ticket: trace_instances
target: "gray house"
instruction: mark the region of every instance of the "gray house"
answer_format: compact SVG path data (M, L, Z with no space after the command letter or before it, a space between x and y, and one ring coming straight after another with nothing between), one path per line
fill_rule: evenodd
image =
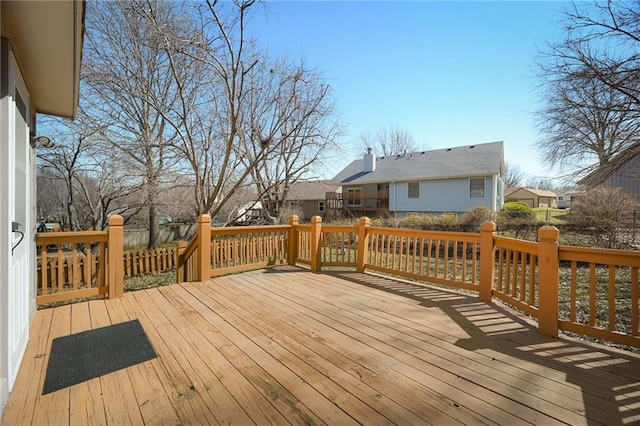
M577 183L588 188L601 185L611 187L618 187L623 189L628 192L634 194L640 201L640 143L626 150L609 161L606 165L599 167L579 181Z
M292 184L289 190L286 203L289 207L299 209L301 215L300 220L304 221L308 221L315 215L327 218L326 198L332 198L333 194L339 194L340 186L329 181L321 180L319 181L299 181Z
M377 158L370 150L361 160L355 160L333 178L333 182L342 186L341 198L333 202L327 200L329 208L336 210L341 209L346 217L355 217L364 215L372 217L390 215L403 218L411 213L441 214L446 213L463 213L480 206L489 208L492 212L496 212L502 207L504 199L504 154L503 141L424 151Z

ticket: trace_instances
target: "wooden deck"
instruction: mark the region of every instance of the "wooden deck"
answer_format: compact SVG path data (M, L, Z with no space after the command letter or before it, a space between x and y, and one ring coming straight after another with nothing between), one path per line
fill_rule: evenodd
M2 418L1 425L122 424L328 424L332 425L421 424L604 424L611 425L640 423L640 356L566 338L556 340L541 337L529 322L500 305L480 303L476 297L354 272L312 273L300 268L283 267L217 278L213 282L180 284L125 294L123 298L93 301L38 311L32 328L31 339L14 390ZM160 357L156 359L46 395L41 395L52 338L138 318Z

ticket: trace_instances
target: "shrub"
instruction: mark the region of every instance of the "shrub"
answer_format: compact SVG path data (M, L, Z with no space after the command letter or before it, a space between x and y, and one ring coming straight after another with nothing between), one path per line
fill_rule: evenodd
M412 213L406 217L398 220L397 222L397 226L402 228L419 229L429 229L433 222L433 218L428 215Z
M464 214L461 219L460 223L465 229L472 230L479 230L482 223L487 220L491 220L492 216L491 210L486 207L480 206L472 209Z
M530 222L535 221L536 217L535 212L527 204L520 202L506 202L500 211L498 215L499 221L503 221Z
M598 186L590 189L572 200L571 211L569 218L570 224L585 231L590 230L592 234L591 245L610 248L624 248L623 240L625 236L622 227L626 221L626 216L633 211L637 201L634 196L621 188L613 187Z

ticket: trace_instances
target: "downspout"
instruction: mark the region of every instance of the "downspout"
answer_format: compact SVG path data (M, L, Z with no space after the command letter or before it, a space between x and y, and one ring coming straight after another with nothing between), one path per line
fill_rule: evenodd
M492 210L495 214L498 211L497 206L497 199L498 175L493 175L493 195L492 200L493 198L492 204L493 202Z
M392 186L393 190L393 208L394 218L397 217L397 201L396 182L394 181L389 182L394 186Z

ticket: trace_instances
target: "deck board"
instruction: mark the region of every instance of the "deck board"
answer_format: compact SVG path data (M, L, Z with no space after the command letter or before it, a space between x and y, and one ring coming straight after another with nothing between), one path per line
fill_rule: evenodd
M91 301L37 311L25 357L1 421L2 425L79 424L357 424L376 425L399 424L620 424L640 423L640 355L568 338L552 339L537 334L534 324L499 303L482 303L474 296L369 274L338 272L314 274L303 268L280 267L222 277L203 283L186 283L129 293L120 299ZM139 319L158 354L156 359L48 394L41 395L52 339L133 319Z

